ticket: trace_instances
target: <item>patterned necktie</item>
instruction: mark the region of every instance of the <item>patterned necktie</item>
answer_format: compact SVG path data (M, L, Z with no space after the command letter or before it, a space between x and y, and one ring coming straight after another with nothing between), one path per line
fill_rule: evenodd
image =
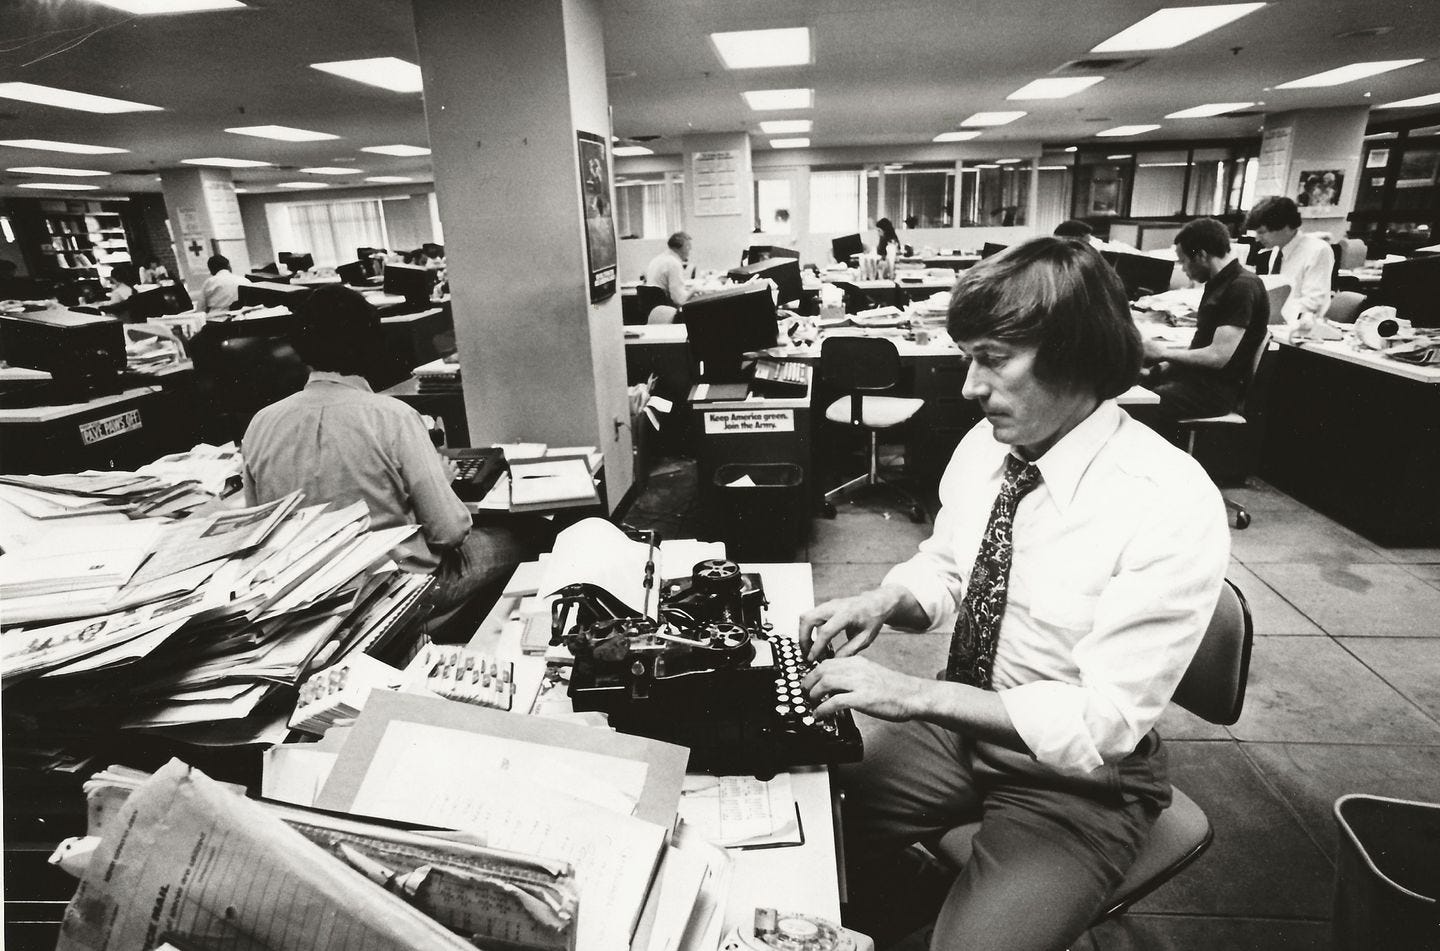
M946 680L965 683L985 689L991 688L993 666L1006 600L1013 548L1013 522L1019 500L1039 484L1041 476L1039 468L1009 454L1001 488L996 498L969 580L951 643L945 676Z

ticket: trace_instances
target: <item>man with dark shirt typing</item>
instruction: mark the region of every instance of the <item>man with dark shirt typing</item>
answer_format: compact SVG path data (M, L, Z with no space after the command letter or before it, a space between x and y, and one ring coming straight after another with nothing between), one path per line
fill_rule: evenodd
M1245 269L1232 250L1228 230L1218 220L1207 218L1188 222L1175 237L1175 248L1181 264L1190 279L1206 284L1197 313L1195 333L1187 348L1150 338L1144 342L1146 361L1159 364L1142 383L1160 395L1161 426L1177 420L1222 415L1234 411L1243 395L1247 371L1264 337L1269 320L1269 301L1263 282Z

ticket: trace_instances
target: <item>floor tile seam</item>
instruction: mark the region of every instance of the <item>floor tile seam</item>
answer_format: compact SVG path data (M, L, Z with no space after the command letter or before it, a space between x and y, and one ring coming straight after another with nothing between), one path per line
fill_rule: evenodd
M1272 923L1330 924L1332 919L1328 917L1315 917L1303 915L1257 915L1214 913L1206 914L1191 912L1167 911L1130 911L1113 921L1117 925L1123 923L1125 918L1162 918L1182 920L1241 920Z
M1297 604L1283 594L1241 559L1237 558L1240 564L1263 585L1267 588L1278 598L1293 609L1303 618L1323 632L1324 628L1318 621L1307 613ZM1303 562L1296 563L1292 562L1277 562L1265 564L1307 564ZM1312 635L1289 635L1293 636L1314 636ZM1268 636L1286 636L1284 635L1264 635Z
M1338 638L1332 637L1340 648L1352 657L1414 708L1431 723L1440 729L1440 719L1412 698L1404 691L1363 659ZM1437 745L1440 745L1440 737L1437 737Z
M1233 738L1235 742L1242 744L1260 744L1306 746L1316 746L1410 750L1424 750L1436 748L1440 743L1392 742L1371 742L1332 740L1249 739ZM1202 740L1185 740L1185 742L1212 742L1217 741L1212 739Z
M1327 843L1323 843L1312 832L1302 816L1298 807L1269 776L1257 761L1249 754L1243 741L1239 743L1239 752L1272 796L1281 803L1296 825L1331 867L1333 869L1335 864L1326 847Z

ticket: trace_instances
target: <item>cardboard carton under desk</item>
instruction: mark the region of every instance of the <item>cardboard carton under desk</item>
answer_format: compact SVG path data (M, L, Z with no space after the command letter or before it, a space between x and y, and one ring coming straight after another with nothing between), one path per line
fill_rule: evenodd
M809 499L809 488L812 483L812 445L811 387L793 397L718 401L696 399L690 405L690 430L702 504L708 510L712 501L714 472L719 466L729 463L793 463L802 469L804 498Z

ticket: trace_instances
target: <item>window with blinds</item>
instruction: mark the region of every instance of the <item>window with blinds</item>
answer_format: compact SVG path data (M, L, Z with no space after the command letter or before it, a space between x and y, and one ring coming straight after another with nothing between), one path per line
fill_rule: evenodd
M286 207L292 247L279 249L312 254L316 266L332 267L354 260L356 249L362 247L389 248L382 201L375 198L321 203L290 204Z

